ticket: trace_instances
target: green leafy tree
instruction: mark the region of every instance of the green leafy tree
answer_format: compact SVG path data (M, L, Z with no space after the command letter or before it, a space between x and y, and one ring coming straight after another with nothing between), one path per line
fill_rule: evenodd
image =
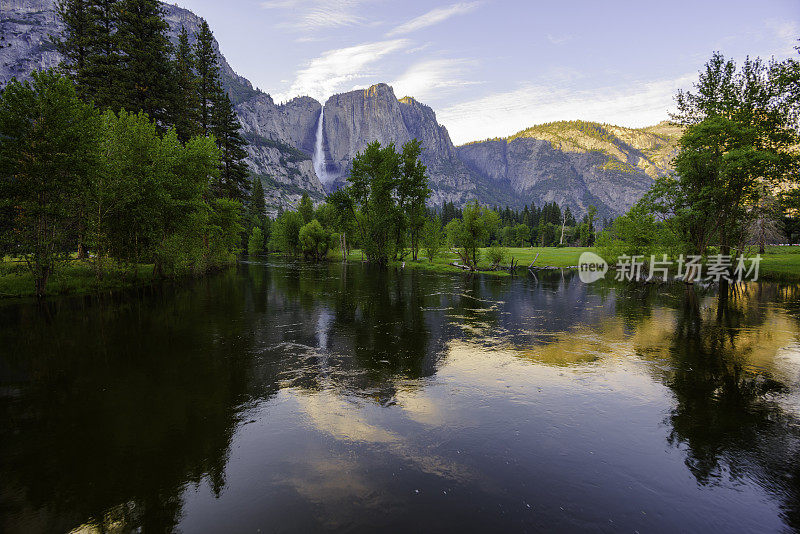
M490 263L492 269L497 269L500 265L508 256L508 250L495 244L488 248L486 252L488 262Z
M461 220L455 219L449 223L447 227L448 239L465 265L473 270L477 269L480 256L480 248L483 242L487 239L494 216L488 215L494 211L482 207L475 201L470 201L463 210L463 216ZM488 218L490 222L486 223Z
M79 94L87 88L87 65L89 57L93 50L91 17L89 0L60 0L56 7L57 13L63 25L60 39L54 41L58 50L64 58L61 65L62 70L75 82Z
M316 261L324 259L329 249L331 237L330 232L323 228L317 219L313 219L312 221L306 224L300 229L299 236L300 245L306 258Z
M431 194L426 173L426 168L420 160L421 152L421 141L414 139L404 144L402 149L400 182L398 186L398 196L401 210L405 213L410 240L412 259L417 260L424 225L427 218L426 203Z
M253 181L250 204L250 209L253 214L258 220L263 222L267 218L266 209L265 197L262 180L258 177L254 177Z
M253 229L249 237L248 244L248 255L253 256L262 255L265 251L265 241L262 229L256 226Z
M358 209L358 215L354 214L354 218L357 222L361 236L361 243L368 260L379 265L385 266L395 251L396 226L401 223L399 211L396 200L396 188L400 172L400 157L395 150L394 145L383 147L376 141L368 145L363 153L357 155L353 160L349 186L347 192L353 200L352 209Z
M283 213L277 218L273 227L272 238L272 248L283 252L288 255L296 256L300 253L301 249L299 237L300 230L304 224L302 218L298 212L293 211L289 211Z
M443 245L446 236L439 217L434 217L427 220L424 225L422 245L429 262L432 262L439 253Z
M83 211L77 207L85 205L87 190L98 159L99 117L94 108L79 99L72 82L52 71L33 73L32 81L20 82L12 80L0 95L0 201L13 218L7 238L14 243L13 254L23 257L35 281L35 294L40 297L45 295L48 281L58 266L76 247Z
M117 29L118 23L118 0L62 0L57 7L58 16L65 27L61 39L56 40L56 46L64 58L62 65L63 70L68 73L77 86L77 93L86 100L94 102L100 109L110 108L116 111L122 108L124 103L124 94L122 85L123 73L122 57Z
M730 254L733 248L740 250L744 249L750 224L758 217L763 195L768 192L788 189L798 182L798 154L794 148L799 139L792 96L786 93L792 87L781 76L782 69L776 66L768 67L759 59L747 59L738 71L734 63L716 52L707 64L692 92L679 92L677 96L678 112L673 118L686 128L675 161L676 177L659 179L650 195L651 205L661 216L674 218L685 241L698 253L704 254L709 244L719 243L722 254Z

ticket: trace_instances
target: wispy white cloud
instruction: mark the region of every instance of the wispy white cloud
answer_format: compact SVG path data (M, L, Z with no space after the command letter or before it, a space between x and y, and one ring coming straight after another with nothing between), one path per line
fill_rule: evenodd
M307 95L323 102L328 97L335 93L350 89L352 86L370 75L364 68L377 62L389 54L408 46L410 41L403 39L395 39L369 43L327 51L318 57L309 61L307 65L298 71L294 80L287 91L276 95L277 100L284 101L296 96Z
M507 136L535 124L560 120L578 119L612 123L625 126L638 127L654 124L668 118L668 111L674 108L673 96L679 88L689 88L696 78L696 74L688 74L672 79L655 80L590 90L581 90L526 84L512 91L495 93L476 99L460 103L437 111L438 120L446 125L455 143L460 144L465 142L499 136Z
M800 25L795 21L769 19L765 24L768 30L767 35L773 35L777 41L777 48L773 53L778 56L791 56L797 53L794 47L800 46Z
M476 64L475 60L459 59L430 59L414 64L390 84L398 96L412 96L419 100L432 99L446 95L451 94L453 90L470 85L474 85L481 82L470 81L463 78L465 74L473 69Z
M359 9L370 0L267 0L260 3L262 9L270 9L291 11L290 21L281 22L276 26L295 30L308 32L322 29L366 24L367 20L359 13Z
M548 41L556 45L564 44L573 38L573 35L569 34L555 34L547 33L546 37L547 37Z
M454 16L468 13L476 9L480 4L480 2L471 2L467 3L458 3L445 7L437 8L396 27L387 33L388 37L407 34L442 22Z

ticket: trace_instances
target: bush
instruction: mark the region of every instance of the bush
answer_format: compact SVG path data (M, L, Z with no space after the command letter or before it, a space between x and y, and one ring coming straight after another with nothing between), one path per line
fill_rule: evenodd
M256 256L264 254L265 250L264 236L261 228L257 226L253 228L248 241L248 254L252 256Z
M301 228L299 234L300 245L306 258L316 261L324 259L328 252L330 244L330 233L324 229L317 219L313 220Z
M495 244L488 248L486 253L487 259L492 267L496 269L499 265L505 261L508 256L508 250Z

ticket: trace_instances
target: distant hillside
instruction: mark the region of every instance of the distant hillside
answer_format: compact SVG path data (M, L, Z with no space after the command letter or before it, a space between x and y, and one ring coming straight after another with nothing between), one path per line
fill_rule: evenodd
M485 204L516 207L555 201L570 208L579 217L592 203L604 217L623 213L647 191L655 177L668 172L681 130L666 123L639 129L579 121L557 122L534 126L506 138L493 139L454 147L446 128L438 122L434 110L411 97L397 98L390 86L382 84L331 96L325 103L323 129L317 129L322 103L304 96L277 105L269 95L254 89L249 81L234 72L214 42L221 66L222 82L234 101L247 143L248 165L265 184L265 197L271 212L295 205L304 191L317 201L346 181L351 159L371 141L400 145L414 137L422 141L422 157L431 179L431 203L453 202L460 207L473 198ZM56 66L61 59L50 38L59 35L62 27L55 12L55 0L0 0L0 88L12 78L27 78L32 71ZM193 12L163 3L170 38L174 41L183 25L193 40L202 20ZM320 157L327 175L325 184L317 177L312 160L316 146L321 146Z
M669 172L681 132L680 128L665 122L651 127L637 129L583 121L560 121L533 126L508 137L470 143L457 148L459 157L474 171L487 176L501 188L504 184L514 192L518 198L524 198L538 205L552 201L568 205L578 214L584 213L590 204L596 205L602 214L613 215L623 213L644 194L655 178Z

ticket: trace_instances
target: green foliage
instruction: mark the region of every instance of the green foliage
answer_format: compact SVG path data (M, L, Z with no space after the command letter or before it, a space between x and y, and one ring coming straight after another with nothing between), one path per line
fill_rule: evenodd
M264 236L262 230L258 227L254 227L249 237L248 244L248 254L251 256L255 256L264 254L266 250Z
M300 229L299 236L300 245L306 258L315 261L319 261L325 258L329 249L331 238L330 232L323 228L317 219L313 219L312 221L306 224Z
M443 246L446 236L439 217L434 217L428 219L425 223L423 233L423 240L422 245L429 262L433 262Z
M161 5L158 0L120 0L115 11L116 32L115 37L120 51L122 70L121 82L122 108L131 111L143 111L160 126L171 124L171 105L174 100L174 81L171 59L172 47L167 36L168 25L164 19Z
M250 210L253 215L258 221L263 221L267 219L266 211L265 196L262 182L259 177L255 177L252 184L250 203Z
M196 37L195 52L195 69L197 76L198 97L200 105L200 127L203 135L210 133L211 125L211 115L215 98L219 90L219 68L217 56L213 46L213 35L206 21L202 19L199 32Z
M314 208L309 196L307 193L303 193L300 203L298 207L298 212L301 216L303 220L304 224L310 223L314 217Z
M22 83L12 80L0 95L0 204L13 221L12 226L6 226L2 240L11 246L13 254L24 258L34 278L37 296L44 296L49 276L76 246L86 203L86 193L98 161L99 116L94 109L80 100L71 82L51 71L33 74L31 81Z
M487 261L489 262L493 269L496 269L499 265L503 263L508 256L508 250L505 248L495 244L488 248L486 252Z
M353 212L353 217L357 222L364 251L369 261L384 266L388 264L389 258L395 254L398 226L404 225L404 218L398 206L396 196L400 173L400 157L395 150L394 145L383 147L377 141L368 145L363 153L359 154L353 159L350 180L351 185L345 191L352 200L351 209L358 209L358 213Z
M246 143L240 133L241 126L229 97L220 89L214 93L211 120L211 130L220 152L220 167L219 178L214 187L214 192L219 196L237 200L244 202L248 197L250 186L249 169L243 159L248 155L245 149Z
M767 67L760 59L747 59L739 71L733 62L716 53L707 64L695 86L696 92L679 92L677 96L678 112L674 117L686 127L675 162L676 178L659 179L649 197L652 208L660 217L672 220L683 241L697 253L704 254L711 244L718 243L724 254L731 254L731 249L743 250L748 238L748 229L753 221L764 215L765 197L775 191L785 191L798 183L798 166L800 162L796 148L798 141L797 117L790 86L782 76L793 60Z
M596 241L598 252L603 258L610 262L615 262L617 257L624 255L641 255L647 258L653 255L667 254L671 257L683 252L672 225L668 222L658 222L647 204L647 200L643 200L633 206L629 212L615 220L610 228L605 230L598 235Z
M283 252L288 255L297 256L301 250L299 236L300 230L304 224L302 217L298 212L290 211L282 213L275 221L273 228L270 248Z
M447 230L448 240L451 246L455 247L461 259L468 268L476 269L480 258L480 247L488 237L497 214L489 209L480 206L475 200L465 206L462 220L456 219L448 223Z
M200 107L198 91L198 81L195 71L196 58L192 49L186 29L182 27L179 35L178 44L175 54L175 84L172 107L173 120L179 139L185 142L196 135L200 134Z

